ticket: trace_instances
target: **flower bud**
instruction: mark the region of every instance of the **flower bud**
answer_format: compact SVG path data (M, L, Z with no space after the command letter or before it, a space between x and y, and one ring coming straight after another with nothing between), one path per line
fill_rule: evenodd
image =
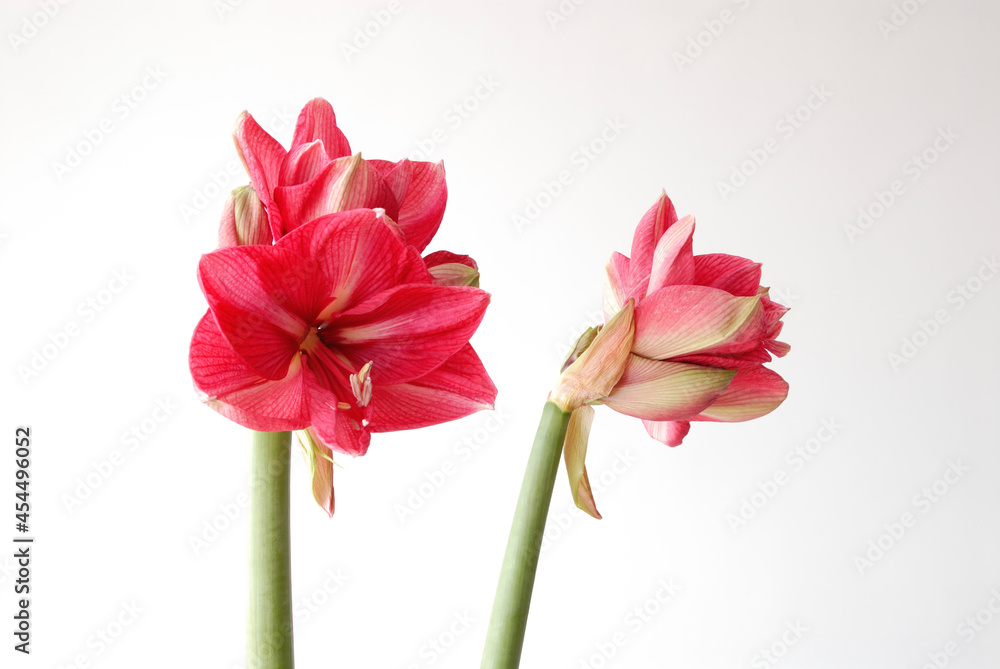
M219 248L244 245L272 244L273 239L265 207L251 186L242 186L232 191L225 205L219 231Z

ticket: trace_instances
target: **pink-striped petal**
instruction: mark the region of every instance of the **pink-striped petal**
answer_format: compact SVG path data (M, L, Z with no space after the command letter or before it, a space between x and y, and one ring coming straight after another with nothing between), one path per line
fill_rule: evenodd
M306 104L298 117L292 144L292 148L318 140L322 142L327 155L332 159L351 155L351 150L347 139L337 125L334 111L329 102L321 98L315 98Z
M274 198L281 212L287 232L323 215L361 208L380 208L385 210L387 216L395 220L398 208L395 197L377 172L358 155L339 158L329 163L321 172L308 182L290 186L281 186L274 191Z
M256 194L251 186L243 186L232 191L225 204L219 231L219 248L242 245L273 244L273 238L265 207Z
M691 425L689 421L664 421L660 422L643 420L643 424L649 435L655 439L668 446L673 447L679 446L690 430Z
M492 409L498 391L471 345L466 344L462 349L431 372L409 383L379 386L374 389L372 394L373 414L370 427L371 432L383 432L413 429L443 423L463 417L479 411Z
M199 281L219 328L234 350L260 375L273 381L286 377L289 365L308 329L309 317L302 309L301 292L288 284L285 274L290 264L281 262L282 251L278 248L258 245L225 248L203 256L199 264Z
M407 160L403 160L396 163L385 161L370 161L383 177L393 192L399 205L399 214L395 219L409 244L421 251L427 246L439 227L444 214L447 198L447 188L443 163L416 162Z
M280 214L272 197L273 190L278 184L281 166L287 153L280 143L262 129L249 113L244 111L237 119L233 134L237 151L251 179L252 186L267 210L273 237L277 240L283 233L283 226Z
M670 226L677 222L678 218L673 204L664 191L658 200L646 213L642 218L635 231L631 249L630 285L637 285L650 275L652 269L653 259L656 247L660 239Z
M709 407L725 390L735 375L735 371L690 364L658 361L631 355L621 377L610 395L604 399L603 403L619 413L653 421L676 421L690 418Z
M633 295L639 299L665 286L681 284L693 284L695 275L695 268L692 247L692 238L695 227L695 219L691 216L686 216L667 229L658 242L654 252L651 273L648 280L648 287L644 280L633 288Z
M778 374L764 367L739 370L726 391L710 406L692 420L706 421L738 422L754 419L770 413L782 403L787 395L789 386Z
M308 410L300 364L297 359L292 362L285 377L278 380L268 380L249 367L242 358L235 353L219 329L210 311L199 322L192 339L189 356L190 369L197 389L206 395L206 404L219 413L247 428L260 431L281 431L302 429L308 425Z
M757 347L762 331L762 308L758 297L735 297L719 289L697 286L667 286L654 292L641 301L636 308L633 352L644 357L661 360L673 357L698 353L736 353Z
M279 182L276 186L288 186L300 184L307 182L319 175L322 171L332 160L327 154L321 141L315 141L295 146L291 149L280 170Z
M603 305L605 321L611 318L622 309L629 296L628 284L630 268L630 259L615 251L606 265L603 289Z
M370 434L366 428L355 419L347 409L343 408L346 403L320 383L307 365L302 369L310 404L309 409L312 434L317 441L331 450L354 456L361 456L366 453L370 443Z
M468 255L460 255L445 251L439 251L423 257L425 264L432 277L434 283L438 285L453 286L468 286L479 287L479 274L477 262Z
M357 368L369 361L373 361L372 378L377 385L388 385L413 381L427 374L465 346L481 321L489 301L489 294L476 288L440 286L425 284L405 284L374 296L367 301L335 317L320 334L321 340L340 351Z
M761 276L761 265L743 257L718 253L694 256L695 272L694 284L716 288L737 296L756 296Z

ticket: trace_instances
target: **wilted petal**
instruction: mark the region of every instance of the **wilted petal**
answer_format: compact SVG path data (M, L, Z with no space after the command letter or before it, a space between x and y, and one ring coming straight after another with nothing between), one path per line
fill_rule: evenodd
M653 258L656 247L660 239L670 226L677 222L678 218L673 204L664 191L656 203L645 214L635 230L631 250L630 278L629 283L634 286L640 283L649 276L652 270Z
M727 389L714 403L698 415L694 420L732 422L746 421L766 415L778 407L786 398L788 391L788 384L776 373L764 367L739 370Z
M306 104L298 117L292 144L293 149L297 146L318 140L322 142L326 153L332 159L350 155L351 151L348 141L337 125L333 108L329 102L321 98L315 98Z
M572 412L566 432L563 451L565 464L574 501L578 507L593 517L598 519L602 517L596 507L588 477L585 462L590 432L595 412L591 406L585 405L576 409Z
M605 320L608 320L621 310L628 299L628 286L630 262L628 258L617 252L614 252L606 265L603 289L603 304Z
M680 445L690 429L691 425L689 421L663 421L659 422L643 420L643 424L649 435L668 446L675 447Z
M250 368L242 358L235 353L217 326L210 311L200 320L192 339L189 356L190 369L197 389L206 395L205 403L219 413L247 428L260 431L280 431L302 429L308 425L308 410L300 364L297 360L293 360L285 377L278 380L268 380Z
M370 427L371 432L383 432L412 429L433 425L457 419L479 411L492 409L498 391L471 345L466 344L461 350L429 373L409 383L379 386L373 391L372 402L374 409Z
M692 237L695 227L695 219L691 216L687 216L669 227L660 239L654 251L652 267L647 286L645 279L632 288L633 296L640 298L665 286L694 283L695 269L692 247Z
M756 296L761 275L761 265L745 258L719 253L694 256L695 276L694 284L716 288L737 296Z
M702 352L732 353L755 348L762 333L762 308L758 297L735 297L719 289L697 286L667 286L656 291L641 301L636 309L633 352L646 358L663 359Z
M283 234L281 217L272 198L272 191L277 186L281 167L287 153L280 143L262 129L249 113L244 111L237 119L233 134L237 151L250 177L253 187L267 210L273 237L278 238Z
M358 155L339 158L331 162L316 176L306 183L275 188L274 197L285 221L286 232L323 215L361 208L382 208L388 217L395 219L398 209L395 197L377 172Z
M713 368L690 364L658 361L631 355L617 386L603 403L618 412L651 421L675 421L689 418L704 410L723 394L736 372L732 370Z
M453 287L428 284L407 284L390 289L335 317L320 336L323 341L342 352L351 363L358 367L369 361L373 362L372 379L378 385L388 385L413 381L432 371L466 345L482 319L490 298L487 292L471 287Z

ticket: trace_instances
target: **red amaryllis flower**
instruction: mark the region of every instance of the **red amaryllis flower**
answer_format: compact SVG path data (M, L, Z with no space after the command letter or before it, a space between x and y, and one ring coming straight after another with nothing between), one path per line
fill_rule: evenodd
M196 385L212 408L243 426L260 431L306 430L316 439L314 494L327 512L333 513L331 450L359 456L367 451L371 433L415 428L449 421L492 406L497 391L468 341L483 317L490 295L473 286L438 286L414 247L404 244L383 212L365 209L322 216L296 228L270 245L231 246L202 256L198 276L210 308L197 327L190 348L190 367Z
M769 299L768 289L760 286L761 265L741 257L723 254L692 255L693 218L689 216L679 220L671 200L664 194L644 216L635 231L630 259L616 252L608 263L604 295L607 316L617 313L629 300L635 300L634 331L630 357L614 390L602 402L614 410L641 418L650 435L668 445L678 446L690 429L690 421L745 421L770 413L785 399L789 386L779 375L763 366L773 355L784 356L790 347L777 340L787 308Z
M270 237L276 240L296 228L322 215L359 208L381 208L395 224L407 243L422 253L438 229L445 210L447 191L443 164L404 160L397 162L362 159L360 153L352 155L348 141L337 125L333 107L324 99L316 98L305 105L299 116L290 149L286 150L246 112L240 115L234 131L234 138L238 152L250 176L253 188L266 210Z

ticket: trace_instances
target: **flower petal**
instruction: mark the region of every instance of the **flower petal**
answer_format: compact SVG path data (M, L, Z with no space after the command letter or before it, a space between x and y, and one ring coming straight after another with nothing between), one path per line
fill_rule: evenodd
M460 255L445 251L439 251L423 257L425 264L432 277L435 284L440 285L479 287L479 274L477 262L468 255Z
M370 443L370 432L350 416L349 412L340 408L341 400L333 393L321 384L308 366L303 366L303 373L310 404L309 408L312 436L320 443L331 450L354 456L361 456L366 453Z
M339 158L331 162L316 176L304 183L275 188L274 198L281 212L287 232L323 215L361 208L382 208L390 218L395 219L398 209L395 197L377 172L358 155Z
M269 380L256 373L233 350L219 329L211 312L207 312L200 321L193 336L189 356L189 366L197 389L207 395L206 404L219 413L247 428L260 431L278 431L302 429L308 425L308 410L299 362L293 360L285 377L278 380Z
M429 284L404 284L374 296L365 302L335 317L319 336L324 342L337 349L353 364L359 367L369 361L373 361L372 378L375 384L386 385L413 381L433 370L466 345L482 319L490 299L489 294L476 288L441 286Z
M696 223L692 216L687 216L668 228L659 240L654 251L651 273L647 282L643 280L631 290L634 297L640 298L665 286L672 285L693 283L695 272L694 260L692 250L692 238Z
M289 186L304 183L313 179L332 161L327 154L321 141L315 141L294 146L283 163L280 171L279 183L274 186Z
M276 240L283 234L281 217L272 198L272 191L278 184L280 170L287 153L280 143L262 129L249 113L245 111L238 117L233 134L237 151L250 177L254 189L267 210L273 236Z
M292 148L318 140L322 141L326 154L332 159L351 155L351 150L347 139L337 125L334 111L331 104L323 98L315 98L307 103L303 108L298 118L293 138Z
M649 435L668 446L673 447L679 446L689 431L691 426L690 421L649 421L643 420L643 424Z
M307 331L307 320L301 311L297 290L287 285L285 274L290 263L282 263L278 257L283 253L278 247L257 245L224 248L202 256L199 266L199 281L219 328L235 351L260 375L272 381L285 378L290 363Z
M565 436L563 451L565 464L574 501L578 507L596 519L603 518L596 507L588 477L585 462L590 431L595 413L594 409L587 404L576 409L572 412Z
M602 403L620 413L652 421L675 421L689 418L708 408L726 389L737 372L733 370L722 369L690 364L658 361L631 355L621 378L610 395Z
M606 265L603 289L603 304L605 321L609 320L620 311L628 299L628 286L630 262L628 258L617 252L614 252Z
M659 360L701 352L733 353L756 348L762 333L762 308L758 297L735 297L721 290L698 286L667 286L652 293L640 302L636 309L635 339L632 350L635 354Z
M727 389L716 401L692 420L731 422L747 421L768 414L779 406L787 396L789 386L776 372L761 366L751 369L743 369L739 370Z
M383 432L412 429L443 423L463 417L479 411L492 409L497 390L472 346L467 343L462 349L431 372L409 383L379 386L374 389L372 399L374 410L370 428L371 432Z
M220 224L219 237L219 248L241 245L273 244L273 237L265 208L251 186L243 186L233 190L227 199Z
M748 259L737 256L718 253L694 256L695 274L694 284L716 288L737 296L756 296L761 276L761 265Z
M315 431L310 428L296 432L306 453L312 475L312 489L314 498L321 508L332 518L335 510L335 500L333 484L333 468L332 451L321 443L315 435Z
M664 191L658 200L646 213L640 221L635 231L630 254L631 258L630 275L629 284L635 286L651 275L654 253L660 239L670 226L677 222L678 218L673 204Z

